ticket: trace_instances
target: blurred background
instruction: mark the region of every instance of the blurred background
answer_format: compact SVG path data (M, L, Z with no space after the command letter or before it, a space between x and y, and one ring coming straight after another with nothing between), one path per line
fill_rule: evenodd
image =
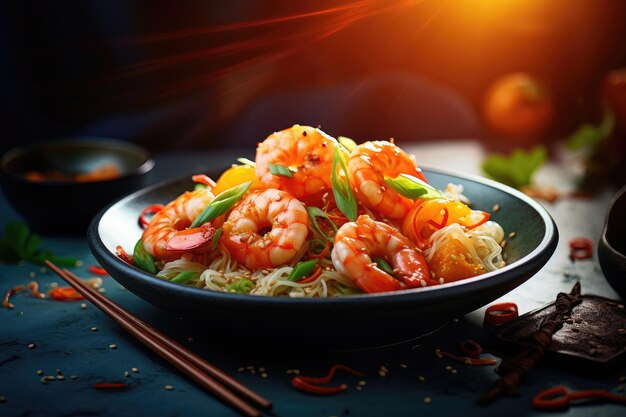
M270 133L297 123L318 126L333 135L345 135L358 140L395 138L398 143L455 138L475 138L491 148L529 147L537 143L550 143L570 136L582 123L599 123L603 118L609 72L626 67L626 2L619 0L424 0L280 1L240 0L233 2L193 1L71 1L57 2L21 0L0 5L0 88L3 108L1 152L19 144L69 136L105 136L136 142L155 152L173 149L209 149L255 145ZM626 109L626 82L617 76L614 90L624 90L616 100Z

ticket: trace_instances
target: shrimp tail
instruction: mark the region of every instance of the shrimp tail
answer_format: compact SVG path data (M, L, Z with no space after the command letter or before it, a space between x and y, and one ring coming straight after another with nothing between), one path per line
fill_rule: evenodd
M210 243L215 235L216 229L210 222L208 222L199 227L189 229L185 229L174 234L167 243L167 250L178 251L184 251L194 249Z
M437 282L432 279L430 269L425 258L421 253L417 253L412 251L409 256L406 249L398 252L393 256L392 264L395 266L394 271L396 273L396 277L410 288L422 287L423 286L439 284L439 282Z

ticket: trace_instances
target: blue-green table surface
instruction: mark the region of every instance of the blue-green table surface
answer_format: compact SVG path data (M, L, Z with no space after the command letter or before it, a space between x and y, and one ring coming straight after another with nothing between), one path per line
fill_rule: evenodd
M478 407L475 402L497 377L492 367L472 367L434 356L436 347L455 352L458 341L469 338L479 341L494 358L496 352L489 349L489 334L482 326L483 308L449 323L435 332L397 346L357 352L299 352L287 347L267 347L264 340L234 348L226 348L216 336L195 325L192 318L179 318L151 305L124 289L110 277L105 277L103 286L107 296L179 341L271 400L276 416L456 416L539 416L553 414L534 410L531 405L533 394L561 383L574 390L600 388L618 391L626 369L617 369L609 375L593 378L577 374L574 369L561 369L540 365L526 378L520 389L520 397L503 398L488 407ZM79 302L57 302L36 299L22 292L13 298L15 310L0 309L0 393L5 399L0 405L0 416L112 416L135 415L173 416L236 416L235 412L200 389L197 385L124 332L118 325L89 303L84 310ZM567 240L577 236L586 236L597 240L610 191L589 200L564 200L546 206L557 222L561 237L558 249L552 259L535 277L501 299L518 303L521 314L550 302L559 291L568 291L578 278L582 283L583 292L618 298L604 279L595 259L573 263L568 260ZM453 167L476 174L483 150L468 142L410 146L424 164L441 167ZM296 369L307 375L323 375L334 363L342 363L367 373L365 378L341 375L338 379L350 385L346 392L333 396L321 397L304 394L292 388L287 370ZM158 156L153 180L229 166L237 153L180 153ZM31 281L30 274L44 287L54 283L63 284L59 278L35 265L0 265L0 289L3 293L11 287ZM86 268L95 263L84 237L46 237L46 245L60 255L80 257L84 266L73 270L82 278L91 277ZM611 404L575 405L557 414L571 416L626 416L626 407ZM567 188L573 182L569 164L551 164L539 173L538 180ZM20 220L19 215L0 197L0 228L10 220ZM124 380L130 386L122 391L93 390L93 383ZM46 375L56 375L58 368L66 378L42 384L39 369ZM412 326L400 317L389 326ZM367 383L360 392L355 386L362 378ZM382 365L390 371L384 376L377 374ZM260 367L264 368L268 378L261 378ZM244 331L246 323L232 323ZM256 372L237 370L253 366ZM164 390L165 385L172 385L174 390Z

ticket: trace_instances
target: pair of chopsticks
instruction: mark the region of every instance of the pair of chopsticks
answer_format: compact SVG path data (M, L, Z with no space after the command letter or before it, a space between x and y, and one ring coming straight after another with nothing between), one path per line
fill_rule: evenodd
M220 399L243 415L254 417L261 416L261 410L269 410L273 407L271 402L242 384L202 358L179 344L101 294L90 286L86 285L75 275L66 269L62 270L50 261L46 260L46 265L50 268L86 299L92 303L115 321L128 332L147 347L194 380L206 390Z

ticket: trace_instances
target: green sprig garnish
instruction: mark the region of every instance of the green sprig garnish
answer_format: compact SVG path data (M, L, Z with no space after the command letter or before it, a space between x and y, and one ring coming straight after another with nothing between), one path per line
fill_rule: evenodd
M281 165L273 164L269 163L268 166L270 173L274 175L281 176L289 178L293 178L293 172L291 171L286 167Z
M241 158L237 158L236 160L242 164L245 165L255 168L256 167L256 163L253 161L247 158L243 158L243 157Z
M406 174L400 174L398 177L394 178L385 177L385 181L394 191L403 196L414 200L418 198L424 200L441 199L446 197L443 194L430 185L416 177Z
M233 207L241 197L245 194L252 184L252 181L248 181L224 191L216 196L205 208L189 227L192 228L197 227L225 213Z
M332 244L335 240L333 238L326 235L321 229L318 223L317 217L323 219L329 222L335 233L339 230L334 223L328 216L326 213L317 207L313 206L307 206L306 209L310 219L313 229L322 237L327 240Z
M142 239L139 239L134 247L133 260L134 265L147 272L154 274L157 272L155 262L153 257L148 253L146 251L143 245Z
M351 152L357 145L357 143L352 139L348 137L342 136L338 136L337 140L341 145L345 147L348 152Z
M318 260L313 258L312 260L304 261L298 263L292 270L287 279L290 281L298 281L304 277L310 274L314 271L316 264L317 266Z
M351 221L355 221L357 217L357 212L358 208L356 198L350 186L347 168L338 147L335 147L331 177L333 192L336 204L340 211ZM338 173L338 168L340 168L344 175L344 179L341 179Z
M173 279L172 277L171 282L180 283L185 283L200 276L200 273L192 271L184 271L177 274Z
M379 268L388 274L394 276L394 273L392 268L388 262L385 259L381 258L373 258L374 262L376 263Z
M217 229L212 239L212 243L211 250L214 251L217 247L219 243L219 240L222 234L223 230L221 227Z
M537 169L543 165L547 159L547 152L544 146L538 146L527 152L521 149L514 149L510 156L495 154L489 155L482 164L482 169L488 176L497 181L518 189L532 184L532 178Z
M605 139L612 133L615 125L615 117L613 112L610 108L606 108L604 114L602 121L597 125L586 123L579 127L567 140L567 147L571 150L576 150L588 147L592 147L603 141Z
M12 221L6 224L4 236L0 237L0 261L13 264L22 261L32 262L36 264L43 265L45 260L49 260L59 266L68 267L73 267L77 266L78 259L69 257L57 257L51 251L42 249L44 242L40 236L31 232L28 225L24 223L16 221Z
M234 290L236 293L243 294L248 294L256 286L253 282L245 278L240 279L232 283L225 286L226 289L231 292Z

